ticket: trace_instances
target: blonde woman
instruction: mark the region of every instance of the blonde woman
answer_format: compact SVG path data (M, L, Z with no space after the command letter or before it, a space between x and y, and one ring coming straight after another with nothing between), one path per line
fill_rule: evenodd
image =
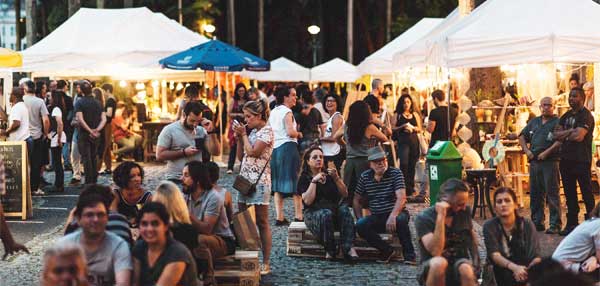
M191 224L189 212L181 191L175 184L169 181L161 181L155 191L152 201L162 203L166 208L170 216L170 230L174 238L186 245L191 252L198 244L197 239L197 233Z
M89 285L87 279L87 263L83 251L78 245L72 244L65 245L58 245L50 248L44 253L43 262L44 263L40 285L45 286L85 286Z

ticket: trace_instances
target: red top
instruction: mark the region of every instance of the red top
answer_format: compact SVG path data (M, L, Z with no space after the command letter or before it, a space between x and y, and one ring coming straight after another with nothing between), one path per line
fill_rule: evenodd
M127 137L129 133L122 128L124 121L123 117L119 115L114 117L111 122L112 126L114 142L118 142L118 140L122 139Z

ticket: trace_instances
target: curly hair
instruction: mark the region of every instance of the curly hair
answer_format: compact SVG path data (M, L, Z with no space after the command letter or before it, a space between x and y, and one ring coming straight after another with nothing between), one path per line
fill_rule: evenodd
M371 124L371 111L368 105L363 101L356 101L349 107L349 114L353 115L348 117L346 123L348 140L349 144L354 145L359 145L365 137L365 132L369 124Z
M113 173L113 180L116 185L120 188L126 188L130 179L130 173L132 169L137 168L140 170L140 175L143 182L144 176L144 171L142 167L138 164L130 161L126 161L117 166Z
M412 114L414 111L414 103L411 96L408 94L404 94L399 98L395 112L399 114L403 113L405 108L405 99L407 98L410 100L411 104L409 112L410 111Z
M328 98L332 98L335 100L336 104L336 111L341 112L342 110L342 106L340 97L336 94L332 93L323 97L322 102L323 108L324 108L326 112L328 112L326 109L326 103L328 99Z
M233 97L236 101L241 99L246 100L247 98L247 89L244 83L238 83L235 87ZM241 97L239 96L238 91L240 88L244 88L245 92L243 96Z

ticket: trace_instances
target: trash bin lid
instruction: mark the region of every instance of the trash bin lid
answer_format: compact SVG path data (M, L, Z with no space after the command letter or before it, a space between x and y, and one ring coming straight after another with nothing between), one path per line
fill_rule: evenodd
M430 148L426 157L427 159L440 160L449 160L462 159L462 156L455 146L451 141L438 141Z

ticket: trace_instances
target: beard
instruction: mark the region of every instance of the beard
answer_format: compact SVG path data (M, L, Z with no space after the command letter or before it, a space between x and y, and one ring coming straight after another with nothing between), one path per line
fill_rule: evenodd
M184 128L190 130L194 130L194 126L190 124L188 124L187 120L188 116L187 115L184 117L184 121L183 124Z

